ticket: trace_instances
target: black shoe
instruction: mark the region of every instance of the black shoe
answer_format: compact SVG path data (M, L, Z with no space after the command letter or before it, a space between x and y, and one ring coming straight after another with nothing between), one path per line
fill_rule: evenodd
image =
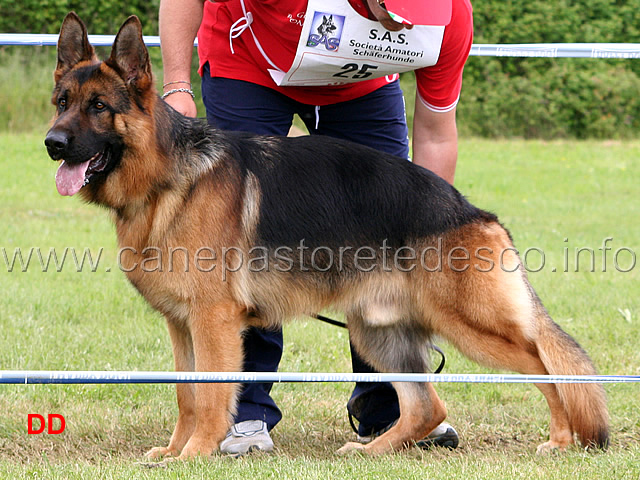
M450 449L456 449L459 444L459 436L453 427L447 423L443 422L426 437L415 444L422 449L429 449L434 446L447 448Z

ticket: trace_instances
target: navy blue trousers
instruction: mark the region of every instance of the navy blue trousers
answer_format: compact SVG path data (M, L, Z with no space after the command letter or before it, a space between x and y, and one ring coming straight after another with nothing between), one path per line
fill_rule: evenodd
M303 120L310 133L346 139L409 159L409 145L403 96L397 81L360 98L318 108L297 102L269 88L237 80L210 77L208 65L205 66L202 82L202 93L208 121L212 126L221 129L282 136L287 135L295 113ZM360 421L359 434L366 435L385 427L400 416L396 393L391 384L369 383L357 383L351 398L358 397L358 414L354 416ZM251 328L246 334L244 340L244 371L276 372L281 358L283 346L282 331ZM239 400L235 422L260 419L266 422L270 431L281 419L282 414L270 395L272 384L245 384ZM358 373L376 372L359 357L351 346L353 371Z

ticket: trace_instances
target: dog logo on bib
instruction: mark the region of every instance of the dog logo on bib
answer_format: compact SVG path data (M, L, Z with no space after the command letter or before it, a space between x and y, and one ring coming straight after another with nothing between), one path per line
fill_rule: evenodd
M315 12L314 15L310 33L307 42L307 47L318 48L324 47L327 51L336 52L339 46L344 24L345 17L344 16L321 12Z

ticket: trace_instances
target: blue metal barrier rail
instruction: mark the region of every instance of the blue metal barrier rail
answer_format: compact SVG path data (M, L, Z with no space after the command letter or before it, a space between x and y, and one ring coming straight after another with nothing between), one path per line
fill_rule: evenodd
M0 384L149 384L164 383L168 384L179 383L284 383L353 382L415 382L438 383L636 383L640 382L640 375L527 375L505 374L450 374L368 373L306 373L284 372L168 372L130 371L36 371L32 370L8 371L0 371Z
M471 49L470 56L525 57L570 58L596 58L619 59L640 59L640 43L550 43L542 44L474 44ZM58 34L0 34L0 45L53 46L57 44ZM115 35L89 35L90 42L95 46L109 46L114 42ZM160 40L158 36L143 36L145 44L150 47L160 47ZM198 46L196 41L194 46Z

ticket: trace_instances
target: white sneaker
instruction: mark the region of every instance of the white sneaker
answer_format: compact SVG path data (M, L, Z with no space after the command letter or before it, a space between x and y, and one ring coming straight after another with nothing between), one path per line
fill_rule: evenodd
M267 424L261 420L250 420L237 423L232 426L225 439L220 443L220 450L223 454L227 454L233 456L241 456L253 451L272 452L274 445L267 429Z

